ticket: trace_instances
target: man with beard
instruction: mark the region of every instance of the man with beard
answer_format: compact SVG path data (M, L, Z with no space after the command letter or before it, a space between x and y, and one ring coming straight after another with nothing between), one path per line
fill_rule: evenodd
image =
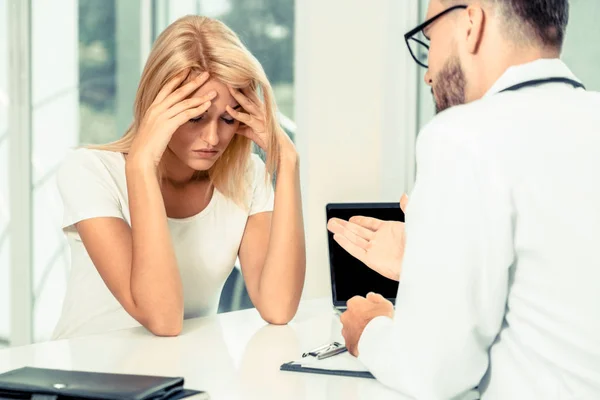
M486 399L600 399L600 254L600 95L587 90L559 58L568 19L568 0L430 0L427 21L405 35L415 61L428 69L424 80L431 86L439 114L420 133L417 146L417 179L407 210L406 232L403 224L358 217L349 222L333 220L328 225L340 245L373 269L400 282L395 312L391 303L376 294L353 298L342 316L343 334L350 353L357 355L379 381L415 399L481 398Z

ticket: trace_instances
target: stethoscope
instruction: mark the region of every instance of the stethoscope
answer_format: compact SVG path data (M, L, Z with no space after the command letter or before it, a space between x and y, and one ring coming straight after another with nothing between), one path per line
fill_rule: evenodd
M499 93L510 91L516 91L524 88L529 87L547 84L554 83L564 83L573 86L575 89L580 88L586 89L583 84L575 80L563 77L550 77L552 78L539 79L526 81L509 87L505 89L500 91Z

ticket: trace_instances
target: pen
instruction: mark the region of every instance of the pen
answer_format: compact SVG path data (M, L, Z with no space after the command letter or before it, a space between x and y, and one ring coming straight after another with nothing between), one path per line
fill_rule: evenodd
M315 356L319 355L319 353L332 346L330 345L332 344L326 344L311 351L303 354L302 357L306 357L310 355L311 356Z
M318 360L322 360L339 354L343 353L347 351L347 348L345 346L341 347L335 348L329 351L319 354L318 354L317 358Z

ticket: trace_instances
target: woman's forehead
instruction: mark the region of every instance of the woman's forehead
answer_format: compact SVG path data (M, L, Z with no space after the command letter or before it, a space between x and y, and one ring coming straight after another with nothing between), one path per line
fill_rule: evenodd
M225 110L227 104L233 107L237 105L237 101L233 97L230 92L228 86L222 82L213 78L211 78L196 90L190 97L200 97L205 95L212 91L216 91L217 95L215 99L211 101L217 108Z

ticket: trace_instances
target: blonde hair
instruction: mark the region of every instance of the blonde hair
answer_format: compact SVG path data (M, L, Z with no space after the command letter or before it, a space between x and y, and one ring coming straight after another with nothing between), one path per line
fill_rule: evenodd
M272 89L263 68L256 58L248 51L234 32L221 22L207 17L189 15L176 20L161 33L154 44L142 74L135 100L133 123L120 140L105 145L93 146L94 149L128 153L143 117L163 86L183 70L190 70L190 76L207 71L211 77L235 88L247 88L258 96L261 91L264 103L265 127L270 139L267 148L267 171L272 174L279 158L278 142L281 130L276 117L276 107ZM208 176L217 190L240 205L248 206L246 173L252 149L251 140L236 134L225 151L208 172Z

